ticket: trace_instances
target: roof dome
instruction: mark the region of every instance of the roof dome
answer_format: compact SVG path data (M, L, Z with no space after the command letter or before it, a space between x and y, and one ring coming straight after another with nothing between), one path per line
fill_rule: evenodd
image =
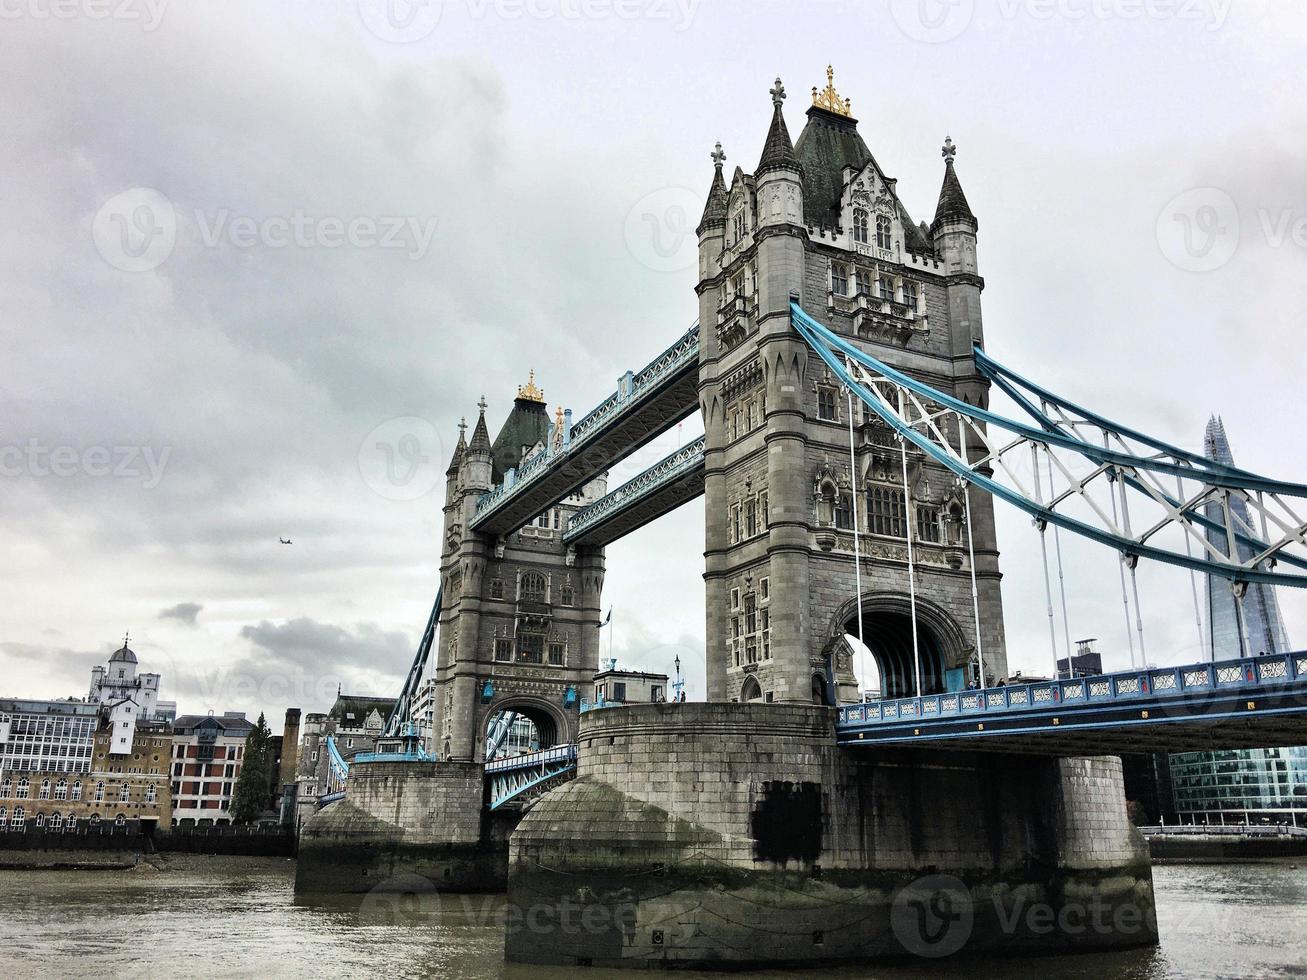
M123 647L116 651L110 658L110 663L121 662L136 664L138 662L135 654L127 645L125 640Z

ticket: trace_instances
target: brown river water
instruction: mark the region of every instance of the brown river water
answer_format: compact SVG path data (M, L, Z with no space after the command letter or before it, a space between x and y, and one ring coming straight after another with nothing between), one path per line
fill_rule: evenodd
M0 871L0 978L89 976L94 977L430 977L450 980L650 978L651 973L515 966L503 963L503 896L408 896L404 905L364 896L303 900L294 897L290 862L253 867L215 863L183 871ZM1139 978L1307 978L1307 862L1273 864L1158 866L1154 872L1161 946L1122 953L1012 959L963 958L896 965L815 969L800 976L902 980L921 978ZM772 979L793 976L792 970L731 975ZM676 972L677 978L721 975Z

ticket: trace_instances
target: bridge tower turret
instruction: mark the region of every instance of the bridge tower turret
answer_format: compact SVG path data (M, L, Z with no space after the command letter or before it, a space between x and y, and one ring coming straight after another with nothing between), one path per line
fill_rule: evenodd
M858 696L846 633L857 635L859 616L885 695L914 693L919 669L922 693L965 685L977 649L963 498L951 475L912 449L904 481L901 451L890 430L854 399L851 461L849 406L842 386L808 350L790 322L790 301L886 362L974 402L987 399L987 385L975 370L971 343L980 341L980 280L975 263L976 219L966 204L947 143L945 184L934 226L916 225L858 131L849 100L837 95L829 68L825 90L815 89L802 134L792 144L783 113L784 88L778 79L771 91L773 115L755 174L736 169L728 189L722 180L720 154L700 229L701 406L706 430L705 470L708 691L710 700L827 701ZM971 503L984 659L990 680L1007 674L991 502L973 492ZM907 534L913 537L916 639L907 558ZM855 589L854 523L860 532L862 594Z
M483 762L487 722L499 711L512 711L533 721L543 746L574 741L580 702L597 669L599 640L597 628L604 569L603 548L569 549L561 539L569 515L605 493L605 479L597 479L511 533L496 537L470 529L482 498L498 484L511 482L532 457L561 447L567 421L561 406L551 423L542 392L532 379L519 389L507 419L492 443L486 421L483 397L471 439L464 445L461 433L447 479L441 570L443 599L434 676L436 684L432 744L440 760Z

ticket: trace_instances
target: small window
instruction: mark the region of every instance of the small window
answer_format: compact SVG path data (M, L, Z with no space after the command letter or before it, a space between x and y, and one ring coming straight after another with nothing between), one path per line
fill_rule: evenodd
M560 642L551 642L548 647L548 663L553 666L563 666L565 662L565 645Z
M933 506L919 506L917 510L917 534L919 540L931 543L940 543L942 539L942 525L940 508Z
M893 277L887 274L880 274L878 281L881 301L892 302L895 300L895 289Z
M769 527L768 492L763 490L759 495L759 509L761 525L764 530Z
M575 592L574 587L570 581L563 584L560 597L562 606L574 606L575 596Z
M490 598L498 600L503 598L504 593L503 582L501 579L493 579L490 584Z
M820 387L817 392L818 408L818 418L825 421L838 421L836 394L835 389L826 387Z
M733 610L739 608L740 594L738 587L731 590L731 607Z
M919 311L917 284L909 280L904 280L903 285L903 301L909 311L915 313Z
M836 528L843 530L851 530L853 526L853 495L847 491L841 491L837 496L834 516Z
M745 505L745 532L747 537L752 537L757 534L757 505L755 500L748 500Z
M746 216L743 209L739 209L736 213L733 220L734 241L738 243L744 238L747 232L747 223Z
M857 269L855 275L856 292L868 295L872 295L872 277L870 271L863 269Z
M832 263L831 268L831 273L832 291L835 296L846 296L848 293L848 267L841 263Z
M769 577L760 578L759 587L760 598L765 601L765 600L769 599Z
M741 509L740 504L734 504L731 509L731 516L732 538L733 543L742 540Z
M513 643L511 639L503 637L495 639L494 654L494 659L498 662L508 662L512 660L513 648Z
M625 701L626 697L626 686L625 682L614 682L613 689L614 700L619 701Z
M885 215L878 215L876 221L876 243L878 248L886 251L891 250L892 246L891 227L891 222L889 217Z

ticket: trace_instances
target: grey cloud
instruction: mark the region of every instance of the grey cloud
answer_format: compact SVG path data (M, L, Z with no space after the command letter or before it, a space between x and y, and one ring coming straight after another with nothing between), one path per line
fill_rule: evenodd
M196 625L197 617L199 613L203 608L202 604L191 602L183 602L162 610L159 614L159 619L165 620L172 619L191 626Z

